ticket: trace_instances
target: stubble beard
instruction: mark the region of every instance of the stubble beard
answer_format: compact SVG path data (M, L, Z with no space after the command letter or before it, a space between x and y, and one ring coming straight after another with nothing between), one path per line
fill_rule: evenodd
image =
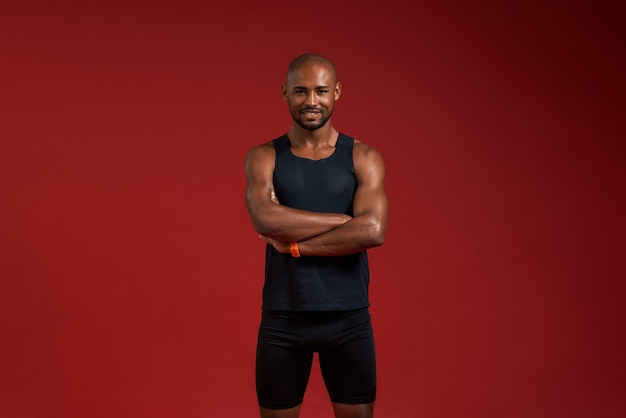
M297 117L292 113L292 119L301 127L306 130L310 131L314 131L324 126L330 119L333 113L334 109L330 109L332 110L318 122L304 122L301 118Z

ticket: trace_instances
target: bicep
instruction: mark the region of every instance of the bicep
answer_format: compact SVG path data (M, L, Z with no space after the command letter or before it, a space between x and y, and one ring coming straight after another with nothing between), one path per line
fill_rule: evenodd
M270 194L273 189L273 176L274 164L273 149L268 149L267 146L260 146L252 149L248 154L245 161L244 168L246 180L246 189L245 198L248 209L253 219L263 210L263 206L271 203Z
M355 173L358 185L356 190L353 209L355 217L364 216L371 216L376 222L386 222L388 207L388 201L384 187L385 175L385 167L383 159L379 152L372 148L368 148L355 159Z

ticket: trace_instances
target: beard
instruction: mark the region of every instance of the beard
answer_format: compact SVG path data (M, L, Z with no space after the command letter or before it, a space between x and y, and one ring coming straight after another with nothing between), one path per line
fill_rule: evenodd
M292 113L292 119L301 127L306 130L313 131L318 129L324 126L330 119L333 113L333 109L332 108L328 114L323 114L322 118L318 121L306 121L302 120L299 116Z

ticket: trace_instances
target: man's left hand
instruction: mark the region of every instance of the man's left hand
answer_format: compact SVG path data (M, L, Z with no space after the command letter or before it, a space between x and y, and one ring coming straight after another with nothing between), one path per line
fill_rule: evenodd
M265 241L269 244L273 246L279 253L287 254L291 254L290 253L289 243L282 242L266 236L259 235L259 238Z

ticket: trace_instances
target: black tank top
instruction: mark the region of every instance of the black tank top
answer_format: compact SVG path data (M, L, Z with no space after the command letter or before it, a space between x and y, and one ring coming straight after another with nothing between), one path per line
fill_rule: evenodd
M297 258L278 252L269 244L266 249L266 262L265 281L263 291L263 308L284 311L345 311L369 306L368 297L369 273L367 254L365 251L341 256L304 256ZM312 160L296 156L291 152L289 138L285 135L273 141L276 154L275 167L273 179L276 195L280 204L309 211L347 214L353 217L353 200L357 185L354 170L352 154L354 139L340 133L333 155L320 160Z

